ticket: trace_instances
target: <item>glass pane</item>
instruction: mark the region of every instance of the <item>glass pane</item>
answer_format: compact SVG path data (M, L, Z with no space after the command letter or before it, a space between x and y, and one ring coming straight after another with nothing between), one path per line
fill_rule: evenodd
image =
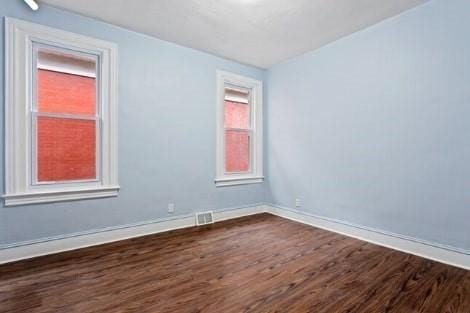
M249 96L249 92L242 92L229 89L225 89L225 94L224 122L225 128L229 128L250 129L250 113Z
M250 137L249 132L241 131L225 130L225 155L226 157L225 162L225 166L226 172L245 172L249 171L250 167Z
M96 179L96 122L92 120L69 119L61 118L37 117L37 168L38 182Z
M83 115L94 116L96 113L96 57L83 54L72 53L65 50L48 49L40 46L37 53L37 111L40 112Z

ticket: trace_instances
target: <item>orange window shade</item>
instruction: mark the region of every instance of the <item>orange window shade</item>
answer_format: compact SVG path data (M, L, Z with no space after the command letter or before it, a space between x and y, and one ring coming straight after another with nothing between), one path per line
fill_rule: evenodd
M38 69L37 76L37 106L38 112L45 113L53 113L72 114L92 116L96 115L96 83L95 78L47 70Z
M234 131L226 130L225 133L225 157L225 166L226 172L245 172L249 171L250 167L250 137L248 132L242 131Z
M66 119L61 118L37 117L37 173L39 182L52 181L80 180L96 178L96 122L92 120Z

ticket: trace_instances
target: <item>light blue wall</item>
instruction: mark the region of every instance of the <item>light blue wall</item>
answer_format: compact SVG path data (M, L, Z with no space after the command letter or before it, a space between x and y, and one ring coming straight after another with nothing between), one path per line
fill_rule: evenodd
M264 74L262 70L242 65L207 54L179 46L49 7L44 6L35 14L19 0L1 0L0 16L10 16L114 42L119 45L119 171L121 191L117 198L14 207L0 207L0 246L36 239L150 220L169 216L166 212L168 202L176 203L176 215L202 210L228 208L264 202L264 185L260 184L216 189L213 182L215 175L215 70L220 69L262 79ZM3 60L4 44L4 39L0 44L0 59ZM1 81L3 82L3 61L0 65ZM0 88L0 99L3 99L3 83ZM4 37L3 20L0 32ZM3 115L0 120L3 128ZM2 181L0 190L4 190Z
M235 207L264 202L293 207L296 197L302 200L301 210L311 213L465 249L470 249L470 43L470 2L463 0L436 0L315 51L285 62L266 72L49 7L44 6L34 14L18 0L2 0L0 16L10 16L114 42L119 45L119 173L122 190L118 198L0 208L0 247L21 242L167 217L166 208L168 201L176 204L176 215L202 210ZM216 189L213 182L215 171L215 69L226 70L265 80L265 166L268 184L232 187ZM0 43L0 59L3 60L3 39ZM0 73L3 82L3 62L0 62ZM0 94L3 100L3 83ZM3 22L0 31L3 37Z
M465 249L470 248L470 0L435 0L322 48L277 65L267 73L267 135L268 175L273 203L293 208L295 198L301 198L302 209L306 212Z

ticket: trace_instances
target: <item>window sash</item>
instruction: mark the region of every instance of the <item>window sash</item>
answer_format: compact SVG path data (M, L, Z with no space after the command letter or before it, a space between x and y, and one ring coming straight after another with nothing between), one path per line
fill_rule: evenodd
M247 105L248 107L248 129L253 129L254 127L253 102L253 92L252 88L243 87L232 83L224 83L224 104L223 109L224 115L225 117L225 101L227 101L235 103L242 105ZM226 89L230 89L242 92L244 92L248 91L248 93L247 102L232 100L226 98ZM223 123L225 129L225 122L224 124Z
M101 90L100 71L100 59L98 55L78 50L74 50L56 45L33 41L32 46L32 54L33 58L31 66L32 78L31 86L32 90L31 115L31 155L30 159L31 177L31 188L50 186L64 187L72 185L81 185L89 183L99 183L102 179L102 171L101 167L102 161L102 124L100 94ZM38 181L38 135L37 122L39 117L46 117L62 119L91 120L95 121L95 178L87 179L76 179L56 181ZM38 52L40 48L62 52L66 52L73 55L84 55L95 58L95 116L78 114L39 112L38 109Z
M237 128L225 127L224 130L227 131L232 131L249 132L254 132L254 129L250 128L246 129L242 128Z
M251 112L251 105L242 103L243 105L247 105L249 106L248 113L248 123L247 128L235 127L227 127L225 121L225 111L226 107L225 106L225 101L224 103L224 119L223 123L224 125L224 129L230 129L237 130L235 129L244 130L253 130L254 128L254 124Z
M32 181L32 186L47 186L49 185L66 186L71 184L94 183L101 181L101 136L100 117L93 117L73 116L62 114L38 113L33 111L32 118L32 143L31 167L32 171L31 175ZM39 171L38 160L39 162L37 147L38 149L38 130L37 126L39 117L55 118L63 120L71 120L94 121L95 123L95 177L88 179L74 179L55 181L51 180L49 181L38 181L38 169Z
M82 115L78 114L73 114L51 113L32 111L34 112L31 112L33 117L46 117L62 119L69 119L88 120L100 121L100 116L95 115L95 116Z
M227 150L227 144L225 140L224 141L224 174L228 176L232 175L245 174L252 174L253 172L253 161L254 139L253 141L254 135L254 131L251 129L228 128L225 128L224 131L224 139L227 132L231 132L248 133L249 143L249 163L248 170L246 171L227 171L227 163L226 165L227 158L226 154Z
M225 119L226 101L239 104L248 106L248 128L225 127L225 120L223 121L224 129L224 149L223 153L224 157L223 164L224 162L224 175L227 176L239 175L248 174L253 174L254 148L254 131L255 133L252 99L252 95L253 93L251 88L248 88L229 83L224 83L224 105L223 109ZM248 132L249 143L248 170L246 171L227 171L227 148L226 135L227 131L242 132ZM248 91L247 102L237 101L226 98L227 89L230 89L239 91L244 92Z

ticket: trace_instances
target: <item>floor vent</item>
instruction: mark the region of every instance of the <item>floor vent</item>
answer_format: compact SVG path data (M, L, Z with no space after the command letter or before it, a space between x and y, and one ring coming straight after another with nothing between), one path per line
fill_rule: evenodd
M213 222L213 212L211 211L207 211L209 212L204 212L196 213L196 225L201 225L212 224Z

